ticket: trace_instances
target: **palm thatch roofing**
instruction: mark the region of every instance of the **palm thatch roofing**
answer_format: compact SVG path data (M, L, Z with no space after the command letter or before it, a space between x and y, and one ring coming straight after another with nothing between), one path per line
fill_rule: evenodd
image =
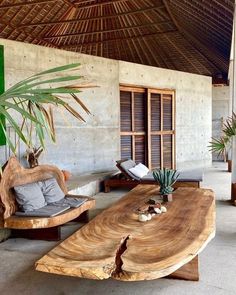
M229 63L234 11L234 0L105 0L2 0L0 4L0 37L8 39L31 43L99 56L154 66L219 77L227 77Z

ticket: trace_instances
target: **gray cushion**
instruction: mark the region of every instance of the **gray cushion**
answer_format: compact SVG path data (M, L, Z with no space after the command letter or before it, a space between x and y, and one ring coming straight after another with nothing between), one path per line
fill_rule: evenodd
M77 208L79 207L89 199L86 198L66 197L56 202L52 203L52 204L56 206L69 205L69 207L73 208Z
M20 211L15 212L15 215L18 216L30 216L35 217L33 216L44 217L52 217L62 213L70 208L70 206L68 205L55 206L50 204L36 210L31 211L19 212Z
M40 208L46 205L46 202L42 192L38 183L30 183L25 185L15 186L14 188L16 196L16 200L19 205L20 209L24 211L32 211Z
M58 201L64 198L65 196L64 192L62 191L55 178L51 178L43 181L40 181L38 182L44 197L47 204L53 203Z
M140 178L139 178L130 172L129 169L135 167L136 165L136 163L132 160L127 160L123 162L120 165L123 170L125 170L125 171L131 178L136 180L140 180Z
M196 181L201 182L203 179L203 170L201 169L194 169L190 170L178 171L179 175L177 181L188 182L194 182ZM150 172L140 180L144 181L154 181L154 178L152 172Z

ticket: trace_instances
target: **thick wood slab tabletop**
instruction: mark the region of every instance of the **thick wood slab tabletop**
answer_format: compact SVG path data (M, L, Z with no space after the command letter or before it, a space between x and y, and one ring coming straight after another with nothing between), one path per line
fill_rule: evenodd
M159 215L154 216L151 220L144 223L138 221L137 209L150 198L158 194L158 187L154 185L139 185L122 198L111 207L105 210L38 261L36 263L36 270L52 273L94 279L106 279L110 277L116 279L129 281L154 279L170 275L197 256L214 236L215 232L215 203L213 191L207 189L191 188L178 188L173 195L173 202L165 203L168 211Z

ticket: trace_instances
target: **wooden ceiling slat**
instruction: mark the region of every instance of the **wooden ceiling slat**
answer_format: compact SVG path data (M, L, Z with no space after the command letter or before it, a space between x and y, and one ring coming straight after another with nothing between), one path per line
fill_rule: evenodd
M131 26L117 28L104 30L102 32L101 30L95 31L82 32L76 33L66 34L58 35L54 35L45 37L45 39L63 38L64 37L73 36L88 35L92 35L94 34L104 32L102 33L109 32L123 31L127 30L137 28L149 27L157 25L158 24L167 23L169 23L165 21L163 22L156 22L144 24L136 25L129 25Z
M6 9L18 7L29 6L42 4L50 2L55 2L55 0L38 0L36 1L28 1L16 3L1 5L0 4L0 9Z
M79 17L75 19L70 20L50 21L48 22L32 23L20 25L20 28L28 27L41 26L47 26L58 25L66 23L78 23L86 21L90 21L103 19L118 18L116 17L127 15L125 16L142 13L155 10L160 8L164 6L162 5L157 5L159 6L146 7L146 8L129 11L121 12L109 15L97 16L92 16L87 18L85 17Z
M225 69L226 63L222 64L219 60L219 52L215 52L217 51L213 48L211 48L211 51L214 51L214 56L218 56L218 60L217 63L213 60L214 58L211 54L207 55L206 55L209 50L206 46L199 41L198 41L197 37L195 37L188 33L187 30L182 27L179 26L179 24L174 17L170 9L169 5L166 0L163 0L163 2L166 6L167 10L168 10L171 17L176 27L178 28L179 32L183 34L183 36L185 36L188 41L189 39L191 43L192 41L196 49L197 50L202 54L206 56L211 63L213 63L214 66L218 68L222 68Z
M156 36L170 33L177 32L176 28L175 30L172 30L163 32L159 32L148 34L143 34L139 33L138 35L136 34L132 36L129 37L129 39L145 39L150 37L154 37ZM111 42L120 41L127 39L127 36L122 36L124 37L116 37L107 39L103 39L98 41L89 42L86 44L87 43L83 43L83 45L92 45L98 43L98 44L103 43ZM80 42L79 41L75 44L66 44L59 47L62 49L70 48L78 46L78 45Z
M178 2L174 2L174 6L178 7L180 11L185 11L190 16L191 14L192 18L192 19L199 20L199 23L203 24L207 27L209 27L213 30L215 28L217 20L217 18L211 17L209 14L207 19L203 17L203 13L199 14L197 12L192 5L190 9L189 7L189 4L185 4L179 5ZM221 32L223 35L227 32L224 31L230 32L231 31L229 26L222 21L221 20L220 25L217 31ZM223 25L224 29L223 31L222 27Z
M106 0L108 1L98 2L100 3L88 4L83 5L85 6L81 6L77 7L80 9L89 8L99 7L98 6L110 5L114 3L120 3L128 1L129 0ZM79 1L74 1L73 4L76 5L80 5L83 3Z

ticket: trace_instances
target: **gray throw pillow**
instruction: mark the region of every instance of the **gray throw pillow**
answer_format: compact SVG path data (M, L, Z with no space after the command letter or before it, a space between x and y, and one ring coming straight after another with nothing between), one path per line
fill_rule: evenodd
M16 200L19 206L22 211L31 211L44 207L46 204L46 202L39 185L38 183L30 183L24 185L16 186L14 187L16 198Z
M58 201L64 198L65 196L64 192L62 191L55 178L51 178L43 181L40 181L38 182L41 189L43 195L47 204L53 203Z

